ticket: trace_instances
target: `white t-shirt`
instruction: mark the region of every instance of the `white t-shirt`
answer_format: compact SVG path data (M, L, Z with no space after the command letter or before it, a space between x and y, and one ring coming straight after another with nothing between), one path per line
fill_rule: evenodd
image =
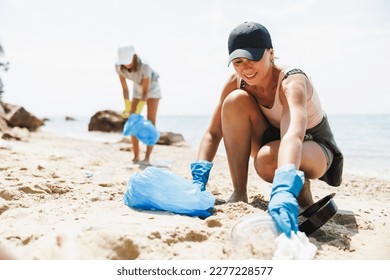
M138 58L137 71L128 71L125 69L121 70L121 65L116 65L116 72L121 76L132 81L133 83L133 98L141 98L142 94L142 80L145 78L149 78L150 83L149 88L148 98L161 98L161 93L158 81L159 75L156 71L154 71L148 63L143 63L140 58Z

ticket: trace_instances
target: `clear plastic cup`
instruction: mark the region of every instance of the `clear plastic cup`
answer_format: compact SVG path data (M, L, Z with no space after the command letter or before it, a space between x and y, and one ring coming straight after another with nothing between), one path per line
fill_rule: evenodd
M257 214L252 214L242 217L231 229L230 236L234 252L235 258L240 259L272 259L276 248L276 238L280 235L271 217L268 213L255 213Z

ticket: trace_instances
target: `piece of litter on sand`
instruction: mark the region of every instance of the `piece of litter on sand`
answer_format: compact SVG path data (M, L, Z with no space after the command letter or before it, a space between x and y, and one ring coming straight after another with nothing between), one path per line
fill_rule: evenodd
M317 248L314 244L310 242L309 238L302 232L298 231L297 233L292 232L290 239L283 233L279 235L276 239L276 248L274 253L273 260L310 260L314 258L317 252Z
M115 173L113 169L104 169L106 170L102 170L92 173L94 172L86 172L85 175L87 178L91 178L106 177L112 177L114 174Z

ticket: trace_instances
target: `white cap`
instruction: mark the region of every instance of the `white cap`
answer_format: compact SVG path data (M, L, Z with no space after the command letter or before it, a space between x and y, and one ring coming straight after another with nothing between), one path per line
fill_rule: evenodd
M127 65L131 63L135 54L135 50L133 46L131 45L126 45L128 46L119 47L118 50L118 55L116 63L116 65Z

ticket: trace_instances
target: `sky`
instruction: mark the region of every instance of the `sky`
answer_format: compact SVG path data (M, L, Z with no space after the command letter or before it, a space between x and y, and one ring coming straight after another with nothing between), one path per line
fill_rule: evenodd
M264 24L270 31L278 64L297 66L311 76L325 111L329 114L390 114L390 85L388 71L390 64L390 0L329 0L325 1L305 0L277 0L273 1L253 0L141 0L0 0L0 40L10 65L8 73L0 72L5 88L2 101L23 106L38 117L47 117L56 115L91 116L98 111L107 109L120 111L124 109L122 90L114 65L118 46L132 44L141 58L149 62L160 75L162 95L158 113L166 115L211 115L217 103L223 85L234 69L228 66L227 38L232 28L246 21L254 21Z

